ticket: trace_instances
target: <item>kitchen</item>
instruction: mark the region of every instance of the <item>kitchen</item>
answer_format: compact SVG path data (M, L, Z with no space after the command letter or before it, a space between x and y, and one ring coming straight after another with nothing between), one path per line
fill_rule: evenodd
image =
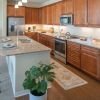
M12 33L17 33L13 35L24 35L52 49L51 54L52 57L60 63L65 66L70 65L69 69L83 77L88 81L88 83L87 87L83 86L85 88L82 90L86 91L88 88L88 92L83 93L82 91L81 93L81 86L79 90L76 89L77 93L74 92L74 89L66 92L63 90L55 83L53 89L49 90L48 100L65 100L69 97L69 100L74 100L73 96L75 93L76 99L77 100L86 100L90 98L92 99L90 100L99 100L99 97L100 98L98 94L99 92L98 88L100 88L99 84L100 76L100 36L99 31L100 33L100 29L99 14L99 7L100 1L98 0L59 0L54 2L50 1L52 2L46 2L39 4L37 0L37 8L34 2L34 7L31 3L33 2L28 2L30 3L21 7L17 8L16 8L10 3L13 3L9 1L7 7L7 21L9 25L9 19L12 17L18 18L22 18L26 21L23 21L23 25L21 25L16 31L16 27L17 22L15 19L14 24L15 25L11 25L11 29ZM50 96L54 96L51 92L56 93L55 98L54 98ZM8 31L6 32L9 37L9 26L7 29ZM27 96L25 97L20 97L22 98L26 98L27 100ZM91 87L93 86L97 88L95 88ZM78 98L78 94L80 94L79 96ZM21 34L19 32L20 30ZM20 100L20 98L17 99Z

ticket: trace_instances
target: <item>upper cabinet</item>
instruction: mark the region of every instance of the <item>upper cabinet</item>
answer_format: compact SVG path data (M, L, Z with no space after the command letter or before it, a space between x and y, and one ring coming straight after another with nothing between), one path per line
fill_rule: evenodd
M38 24L39 22L39 10L36 8L32 8L32 23L34 24Z
M74 0L74 25L87 25L87 0ZM90 0L90 1L91 1L92 0Z
M14 8L15 7L10 5L8 6L7 7L7 16L10 16L8 17L13 16L25 17L25 7L19 7L18 9Z
M100 22L99 17L100 19L100 13L99 15L100 11L100 0L74 0L74 25L85 26L91 26L98 27L96 26L100 27Z
M52 25L58 24L59 22L58 21L60 20L56 20L57 17L61 15L56 15L58 14L56 10L56 5L54 4L52 5L47 6L47 24ZM61 11L61 10L60 9L60 11Z
M100 0L88 0L88 23L89 25L100 26Z
M21 16L25 17L25 20L26 24L41 24L56 25L60 25L60 16L64 14L73 14L73 18L74 18L73 24L76 26L87 26L100 27L100 19L99 21L100 15L100 0L62 0L62 1L55 3L54 4L39 8L20 7L17 9L13 8L15 7L10 5L8 6L7 7L7 16L16 16L23 17Z
M26 7L25 10L25 24L31 24L32 22L32 8Z
M25 10L25 23L28 24L38 24L39 19L38 10L39 9L35 8L26 7Z
M42 9L41 11L42 17L41 15L42 20L41 18L42 21L42 24L47 24L47 7L42 7L44 8L40 8Z
M13 6L7 6L7 16L15 16L15 10Z
M62 14L62 2L59 2L55 4L55 12L56 10L55 14L56 12L55 19L55 23L53 24L60 25L60 17Z
M39 9L39 18L40 18L42 19L38 21L40 22L39 23L51 25L59 25L60 23L60 17L62 13L62 2L58 2L58 3L51 5L43 7ZM42 17L40 17L40 16L41 16Z
M62 3L62 14L73 14L73 0L63 0Z

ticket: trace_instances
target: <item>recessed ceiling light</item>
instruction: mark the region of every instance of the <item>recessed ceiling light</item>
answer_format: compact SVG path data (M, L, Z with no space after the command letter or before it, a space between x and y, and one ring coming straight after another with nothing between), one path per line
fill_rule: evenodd
M20 0L18 3L18 6L22 6L22 2Z
M15 8L19 8L18 4L15 4Z
M23 3L27 3L27 0L22 0Z

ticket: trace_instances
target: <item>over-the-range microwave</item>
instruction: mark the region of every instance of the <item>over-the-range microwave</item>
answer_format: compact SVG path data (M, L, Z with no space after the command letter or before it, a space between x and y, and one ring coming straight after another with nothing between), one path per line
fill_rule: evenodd
M60 25L64 25L64 26L68 25L72 25L73 21L73 15L71 14L67 14L69 15L62 15L60 18Z

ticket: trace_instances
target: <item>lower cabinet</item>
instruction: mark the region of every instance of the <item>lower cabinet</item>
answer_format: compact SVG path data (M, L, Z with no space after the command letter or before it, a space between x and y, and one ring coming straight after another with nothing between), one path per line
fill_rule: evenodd
M78 68L80 68L80 44L79 44L72 42L68 41L67 44L67 62L73 65Z
M38 33L36 32L26 32L25 35L32 39L36 41L38 41Z
M55 53L54 52L54 37L43 34L39 34L39 42L48 47L52 49L51 54Z
M73 65L83 71L97 79L100 80L100 50L92 47L81 45L74 42L68 41L67 42L67 62Z
M54 54L54 37L40 33L34 32L26 32L25 35L34 40L39 42L44 45L50 48L51 48L52 52L51 50L51 54Z
M93 48L85 46L81 46L81 69L91 75L99 79L100 79L100 53L98 49Z

